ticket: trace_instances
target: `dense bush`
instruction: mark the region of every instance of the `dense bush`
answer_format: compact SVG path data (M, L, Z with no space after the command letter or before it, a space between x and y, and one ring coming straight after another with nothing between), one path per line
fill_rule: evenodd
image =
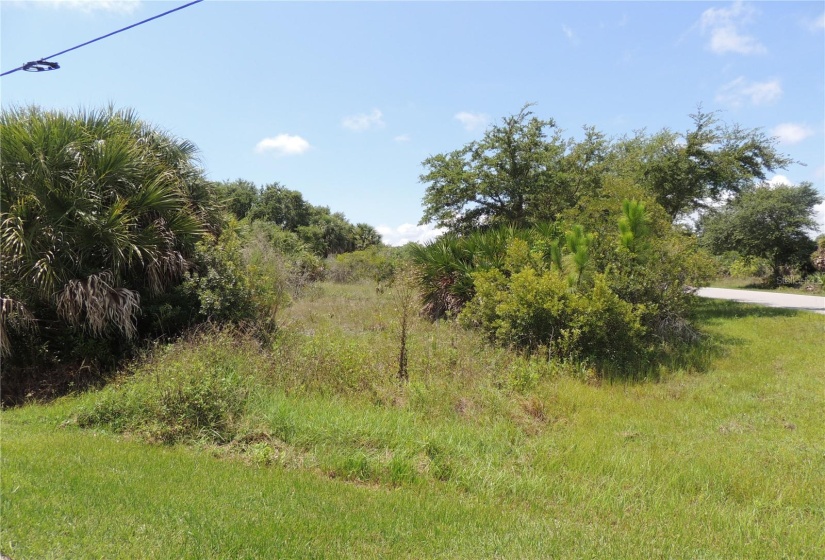
M458 317L465 325L481 328L494 340L505 345L533 350L544 347L548 355L556 358L593 360L601 365L608 364L621 368L641 363L648 352L647 329L641 324L646 310L644 305L634 305L620 299L609 287L603 274L595 274L591 287L571 287L571 279L556 268L550 269L528 264L519 270L506 270L492 269L474 274L476 294Z
M688 319L693 299L691 287L704 283L714 270L711 261L690 236L683 235L648 210L645 203L627 200L614 218L611 236L605 227L596 228L599 233L589 233L583 226L574 224L562 234L560 223L527 230L504 228L476 232L467 236L449 236L416 250L415 256L425 312L435 317L447 311L458 313L463 324L479 328L498 343L535 352L540 349L562 359L588 360L599 364L601 370L627 370L650 361L657 352L696 338Z
M284 231L275 224L264 222L238 223L231 220L220 237L199 243L195 268L188 274L180 290L196 296L196 307L201 318L212 322L251 323L270 331L275 328L278 311L299 295L308 284L320 278L323 273L323 263L293 233Z
M196 147L138 119L132 111L124 110L83 111L72 114L35 108L4 110L0 123L3 160L0 178L0 240L2 287L0 354L4 354L3 373L72 362L94 364L122 356L133 342L150 334L151 322L143 320L146 313L167 296L179 284L192 265L196 244L206 235L219 233L222 221L214 197L195 160Z
M410 257L417 268L424 313L433 319L449 315L457 315L475 293L472 273L504 266L505 259L511 239L527 239L544 258L550 258L553 247L557 248L561 233L555 224L540 224L529 229L522 229L506 226L474 231L466 235L446 234L424 245L411 244Z
M766 279L770 278L771 270L771 263L767 260L763 258L753 257L744 257L735 251L728 251L720 255L714 257L718 265L718 272L720 276L727 276L735 278L759 278Z
M342 283L363 280L373 280L382 288L392 283L396 269L403 260L403 252L396 248L375 245L365 249L337 255L327 260L326 276L329 280Z
M79 412L77 422L82 427L104 427L116 432L129 432L157 441L168 443L191 440L226 441L234 435L235 424L244 411L246 400L254 383L262 378L267 362L254 340L232 329L202 333L163 348L131 371L132 375L121 382L109 386L96 396L94 402Z

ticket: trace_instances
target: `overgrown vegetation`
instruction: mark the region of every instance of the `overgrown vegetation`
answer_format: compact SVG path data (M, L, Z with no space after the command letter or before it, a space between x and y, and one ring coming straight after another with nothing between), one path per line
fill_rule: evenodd
M213 185L229 211L239 220L244 219L275 224L284 231L294 233L305 248L322 258L381 245L381 238L375 228L366 223L351 224L341 212L333 212L326 206L314 206L305 200L300 192L289 189L277 182L266 185L259 190L253 183L241 179L219 183Z
M28 394L60 393L78 381L97 382L152 339L172 339L201 322L243 324L268 337L276 330L278 312L311 283L323 277L326 255L380 245L380 236L368 224L351 225L341 214L307 204L299 194L274 183L260 192L248 181L216 185L205 180L196 160L196 147L140 120L133 111L110 109L67 113L30 107L4 111L0 123L3 156L0 191L0 247L3 284L0 296L0 348L4 403L20 402Z
M713 266L690 239L671 230L668 222L649 215L643 202L626 200L612 233L602 228L602 235L587 232L577 223L561 234L558 223L529 229L499 228L475 232L467 236L448 236L413 251L413 259L418 265L426 310L434 317L458 313L464 325L483 329L492 339L507 346L529 350L551 359L593 361L601 370L634 375L651 367L658 353L695 340L696 334L688 321L692 298L690 290L708 280Z
M77 424L84 427L103 426L117 433L127 432L142 436L151 441L170 443L195 441L225 443L231 440L246 409L246 403L255 383L260 383L269 367L265 356L254 339L235 330L215 331L211 329L188 337L174 344L158 348L148 359L140 361L124 372L122 379L101 391L94 405L78 413Z
M286 311L287 326L270 348L240 332L213 331L158 349L132 367L132 374L103 391L3 413L3 553L12 557L49 557L77 551L124 555L218 557L230 550L247 557L303 556L309 546L317 555L439 556L447 548L452 556L615 555L630 558L669 555L811 556L822 548L822 471L820 458L822 377L818 374L822 316L708 301L699 306L696 320L707 336L690 357L662 372L657 383L603 382L586 369L519 356L505 349L485 346L478 335L451 322L414 320L409 338L409 384L397 383L397 317L387 309L392 294L377 294L372 285L327 284ZM154 450L128 440L193 442L195 447ZM405 525L406 512L416 517L414 525ZM89 427L80 432L67 417ZM379 548L363 550L363 538ZM76 519L59 527L53 519Z
M158 303L192 269L196 243L221 229L221 222L206 184L194 162L195 147L141 121L131 112L111 109L70 114L31 108L4 111L0 120L3 161L0 176L0 207L3 296L3 370L79 361L95 362L120 355L128 342L146 335L146 324L139 321L143 309Z
M140 121L128 110L67 114L31 108L3 113L1 348L4 403L34 400L37 375L48 370L52 396L82 389L78 372L119 371L104 388L4 413L2 552L17 557L109 556L272 557L274 538L279 556L424 556L806 557L822 550L821 397L820 316L695 300L691 292L715 272L708 246L729 272L776 275L776 256L711 242L719 225L768 190L754 185L789 162L760 131L724 125L711 113L694 115L695 130L610 140L590 127L581 142L563 140L553 121L533 118L528 107L487 130L482 140L425 161L425 216L452 230L430 244L384 248L375 229L308 202L279 183L206 182L194 161L194 147ZM777 233L793 239L781 252L807 258L812 249L797 234L807 222L803 211ZM730 197L729 205L704 221L699 237L678 219ZM809 207L817 195L804 185L795 190ZM821 273L822 239L808 262ZM167 444L163 452L137 445L142 442Z

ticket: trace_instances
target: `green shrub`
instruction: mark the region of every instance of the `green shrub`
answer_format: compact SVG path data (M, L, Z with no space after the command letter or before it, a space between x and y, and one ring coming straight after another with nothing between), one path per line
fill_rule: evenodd
M240 223L231 220L219 238L198 243L198 267L188 274L180 292L195 294L199 317L213 322L252 323L269 331L275 330L278 312L309 285L321 276L323 266L320 258L311 253L293 233L284 231L276 225L264 222Z
M765 259L741 257L732 263L729 269L730 276L735 277L767 277L770 273L770 263Z
M252 385L265 367L263 356L253 340L234 331L227 331L197 336L165 347L137 366L132 376L101 391L95 403L77 413L77 423L83 427L103 427L113 431L134 433L155 441L170 443L189 440L228 441L234 435L235 423L243 412Z
M418 278L425 314L434 319L449 315L457 315L474 294L475 290L472 274L476 272L504 267L507 252L513 238L536 240L538 253L547 248L543 242L553 236L549 232L557 233L553 225L542 225L529 230L505 226L484 230L478 230L466 235L446 234L425 245L411 244L410 258L418 270Z
M197 164L195 146L139 119L133 111L124 109L83 110L71 113L33 107L4 109L0 115L0 141L3 161L0 176L0 350L0 375L4 386L25 371L33 390L45 380L43 373L54 373L53 381L61 383L79 369L109 369L141 343L157 335L152 312L173 300L161 301L183 280L183 273L193 265L195 243L222 228L220 207Z
M379 286L384 287L392 283L396 268L401 260L400 252L394 248L375 245L365 249L337 255L328 259L327 264L326 277L330 280L340 283L364 280L371 280L377 282Z
M549 355L562 359L583 359L623 367L638 363L647 354L646 328L641 324L646 309L621 300L608 286L604 275L595 275L593 288L580 291L571 290L567 279L556 270L540 272L531 267L526 267L508 277L497 269L474 274L476 295L458 317L465 325L481 328L493 340L501 344L534 351L541 347L547 347Z
M218 322L248 320L253 316L252 291L248 277L245 273L241 251L242 241L235 222L233 227L227 227L218 238L199 242L197 246L197 268L187 274L181 289L198 295L199 313L205 319Z
M691 287L701 285L713 274L714 264L692 237L678 233L668 226L653 234L660 224L649 218L644 202L625 201L612 238L587 232L581 225L574 225L561 237L558 225L547 232L533 230L511 234L505 253L497 265L484 268L472 265L467 272L472 280L472 297L460 313L463 324L480 328L496 343L533 352L544 346L552 356L564 360L576 360L598 364L600 370L627 373L636 368L644 369L657 352L669 352L675 345L695 341L698 335L687 320L694 298Z

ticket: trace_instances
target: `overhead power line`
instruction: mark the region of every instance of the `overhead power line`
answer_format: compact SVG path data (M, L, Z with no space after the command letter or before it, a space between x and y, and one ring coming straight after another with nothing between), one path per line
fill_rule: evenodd
M19 67L0 74L0 77L22 70L37 72L53 70L60 68L58 63L48 60L122 32L183 9L203 1L204 0L195 0L191 2L149 18L107 34L46 57L40 59L35 61L31 61Z

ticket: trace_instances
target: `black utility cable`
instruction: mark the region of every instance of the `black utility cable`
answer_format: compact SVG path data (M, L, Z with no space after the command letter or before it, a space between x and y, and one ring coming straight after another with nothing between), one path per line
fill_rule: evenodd
M58 69L59 65L55 62L48 62L48 60L111 36L167 15L203 1L204 0L195 0L186 4L123 28L57 53L40 59L36 61L32 61L12 70L0 74L0 77L13 73L20 70L33 71L44 71Z

